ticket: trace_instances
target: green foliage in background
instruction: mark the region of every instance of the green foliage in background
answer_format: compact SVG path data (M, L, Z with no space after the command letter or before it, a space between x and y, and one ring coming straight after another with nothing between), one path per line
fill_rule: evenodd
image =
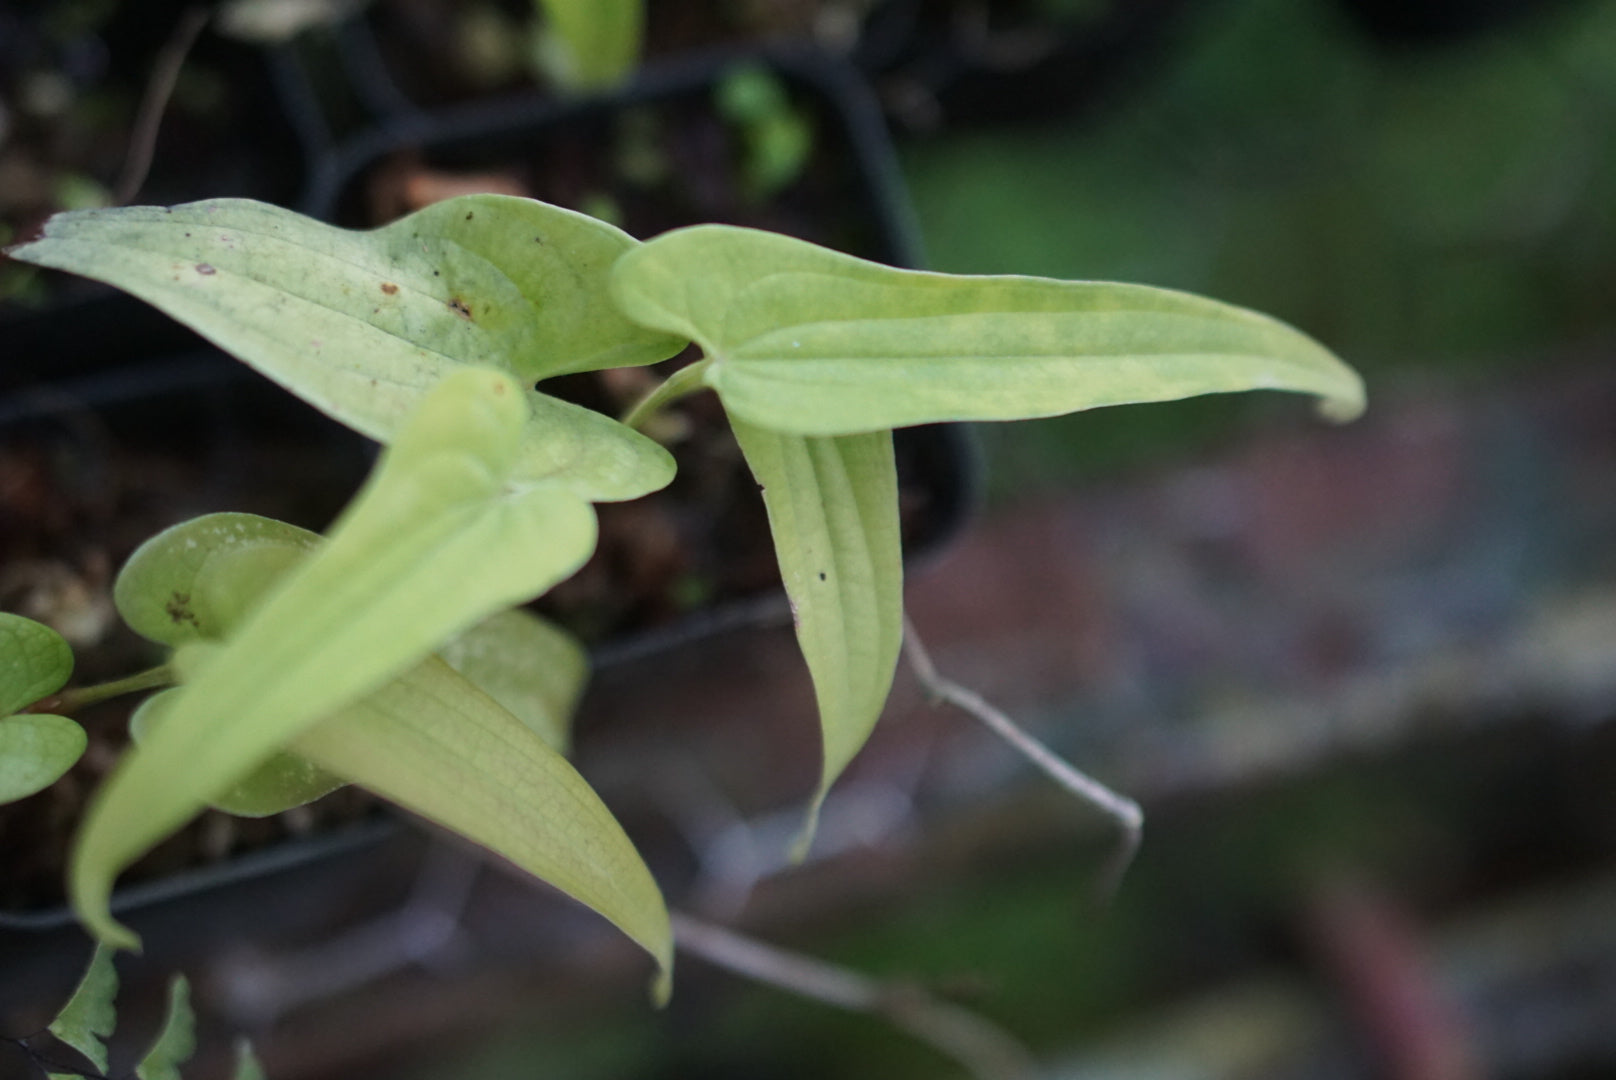
M1051 276L1146 282L1224 297L1295 322L1372 374L1438 370L1466 380L1525 368L1616 331L1609 298L1616 286L1616 8L1600 2L1548 5L1502 32L1425 49L1379 49L1334 3L1256 0L1192 11L1172 44L1101 110L1061 125L966 133L906 143L902 162L933 266L957 273L1031 272ZM1195 401L1156 410L1127 410L983 432L995 458L1021 486L1100 474L1157 457L1192 454L1233 429L1261 402Z
M628 79L638 62L644 30L644 0L534 0L543 17L545 69L562 88L578 91L607 89Z

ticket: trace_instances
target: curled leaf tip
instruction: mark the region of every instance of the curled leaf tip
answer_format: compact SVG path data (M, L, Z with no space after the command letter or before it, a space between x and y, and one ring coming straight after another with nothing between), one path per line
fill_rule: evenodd
M665 965L664 961L659 961L659 968L651 983L650 994L654 1007L660 1010L665 1008L671 999L672 987L672 975L671 968Z
M112 917L110 906L112 880L110 876L84 865L86 860L85 851L80 847L73 854L73 867L69 875L68 890L69 900L81 923L93 938L110 949L129 951L138 954L143 951L140 936Z
M793 865L800 865L807 859L817 832L821 810L827 793L826 787L822 786L816 793L807 808L802 826L788 849L788 860Z
M106 900L102 899L93 906L100 910L92 910L83 899L75 901L75 905L85 926L98 941L110 949L128 951L138 955L144 951L141 937L126 926L111 917Z
M1366 395L1362 382L1358 379L1349 392L1321 398L1316 408L1320 417L1332 423L1343 424L1356 420L1364 413L1367 404Z

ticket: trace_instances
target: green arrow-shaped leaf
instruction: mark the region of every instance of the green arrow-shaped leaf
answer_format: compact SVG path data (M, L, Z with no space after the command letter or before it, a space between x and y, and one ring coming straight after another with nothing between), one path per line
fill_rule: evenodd
M130 207L61 213L48 220L40 238L7 250L11 257L105 281L147 300L279 381L330 400L334 415L341 408L398 423L418 394L455 363L498 364L527 382L567 372L656 362L676 352L684 343L636 328L614 310L604 292L607 268L636 241L598 219L529 199L482 193L445 200L371 232L341 229L272 205L241 199L217 199L171 207Z
M1331 417L1347 420L1363 409L1363 390L1359 377L1314 340L1267 316L1196 296L1144 286L1013 277L966 277L892 269L775 234L706 224L670 232L622 255L612 272L612 291L623 311L643 325L694 339L712 360L704 375L731 413L761 427L804 435L851 434L935 421L1019 419L1054 415L1100 406L1254 389L1292 390L1320 395Z
M323 543L316 533L249 513L208 514L173 526L142 544L121 569L114 587L114 602L125 621L141 635L175 648L198 642L223 642L271 585ZM529 726L559 752L566 752L571 717L588 675L588 657L581 646L558 627L526 611L510 610L493 616L445 644L439 653L459 672ZM212 805L243 816L266 816L320 797L341 783L292 754L281 751L228 792L212 800ZM139 742L167 696L159 693L142 704L131 718L131 730Z
M266 814L319 796L339 782L356 782L497 852L605 915L668 966L668 919L654 883L620 826L561 755L572 711L588 668L582 649L561 630L524 611L499 612L446 644L443 659L431 658L300 734L212 804L235 813ZM246 514L212 514L174 527L143 545L119 575L114 597L130 625L156 639L185 648L176 665L193 674L218 661L225 642L266 591L322 545L319 537L293 526ZM132 721L143 741L184 689L174 689L147 700Z
M824 767L806 827L796 847L799 855L806 851L825 792L865 742L887 700L902 639L902 566L896 477L891 432L835 437L809 437L776 433L731 417L731 422L748 464L762 488L777 556L794 615L796 634L812 676L821 724Z
M464 369L443 379L412 416L324 547L278 581L235 630L228 645L190 676L183 651L175 659L186 681L156 732L123 759L93 800L77 841L70 870L70 893L85 924L104 941L133 948L136 938L109 918L107 903L115 873L314 722L396 675L453 636L496 611L539 594L583 564L595 542L595 521L591 506L559 484L514 485L510 477L528 407L510 377L488 369Z
M441 202L375 231L357 232L323 224L284 209L248 200L219 199L168 208L136 207L70 212L51 217L39 239L7 250L13 258L102 280L143 298L334 417L372 438L386 443L426 392L450 371L465 364L499 365L525 383L567 372L652 363L675 353L685 342L641 329L619 314L606 295L607 269L635 240L596 219L532 200L496 195L471 195ZM518 474L532 480L562 472L583 496L597 500L634 498L668 483L672 460L655 444L588 410L533 394L533 417Z

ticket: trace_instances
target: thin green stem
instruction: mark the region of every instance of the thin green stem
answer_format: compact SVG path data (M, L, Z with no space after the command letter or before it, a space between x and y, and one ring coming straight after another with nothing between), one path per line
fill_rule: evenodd
M177 681L171 664L164 664L123 678L90 686L71 688L36 702L28 711L47 712L70 715L84 708L117 696L170 685Z
M711 362L710 358L704 358L675 372L635 404L622 418L621 422L638 431L644 431L651 418L661 409L674 402L698 391L704 386L703 377Z

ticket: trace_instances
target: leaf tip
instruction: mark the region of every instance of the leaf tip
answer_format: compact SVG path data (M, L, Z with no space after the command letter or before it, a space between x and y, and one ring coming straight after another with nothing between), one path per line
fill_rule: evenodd
M671 968L667 966L660 966L651 983L650 994L653 1005L658 1010L664 1009L670 1001L672 992L672 975ZM659 965L664 963L659 960Z
M69 889L72 905L85 929L100 943L111 950L123 950L138 954L143 951L140 936L112 917L110 909L110 882L101 875L89 875L77 870L72 877Z
M1366 393L1361 380L1355 380L1349 392L1323 397L1318 401L1317 410L1321 418L1334 424L1343 424L1356 420L1365 412L1367 405Z
M828 787L828 783L820 788L813 797L806 811L803 823L788 850L788 860L793 865L800 865L807 859L817 832L821 810L826 796Z

